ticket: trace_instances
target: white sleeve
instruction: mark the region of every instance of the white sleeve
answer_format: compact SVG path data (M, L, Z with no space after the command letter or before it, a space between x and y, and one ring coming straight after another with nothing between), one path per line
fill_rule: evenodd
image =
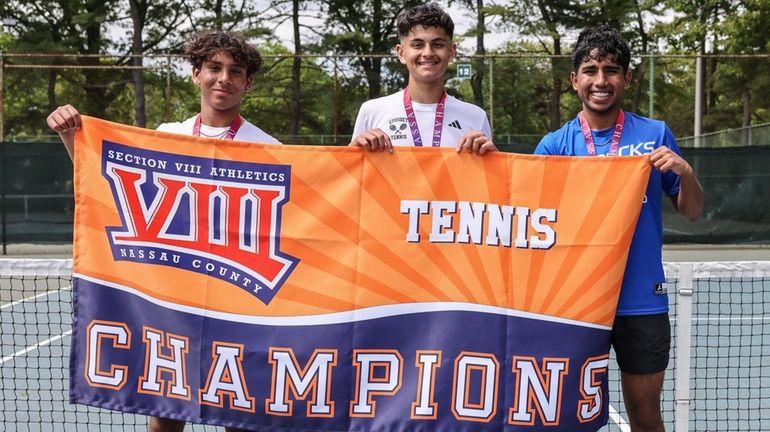
M490 141L493 141L493 137L491 128L486 112L483 112L482 123L481 132L483 132Z
M367 103L362 104L357 115L352 136L353 139L358 136L367 130L370 129L369 124L369 119L367 107Z

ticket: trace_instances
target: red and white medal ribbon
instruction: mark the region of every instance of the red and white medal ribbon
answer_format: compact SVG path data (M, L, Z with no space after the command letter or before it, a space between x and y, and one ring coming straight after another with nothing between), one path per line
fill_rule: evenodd
M408 87L404 91L404 107L414 143L418 147L422 147L422 140L412 103ZM432 142L432 147L440 147L442 133L444 113L447 94L445 90L437 104L434 124Z
M233 140L239 129L243 123L243 119L239 114L231 124L229 129L226 134L222 139L227 140ZM195 120L192 133L193 136L201 136L201 116L199 113Z
M619 144L623 129L625 115L623 110L621 109L618 114L613 134L611 140L610 151L606 154L609 156L617 156L618 154ZM596 156L596 152L595 143L592 132L586 120L582 111L578 114L578 117L582 132L585 140L587 151L590 156Z

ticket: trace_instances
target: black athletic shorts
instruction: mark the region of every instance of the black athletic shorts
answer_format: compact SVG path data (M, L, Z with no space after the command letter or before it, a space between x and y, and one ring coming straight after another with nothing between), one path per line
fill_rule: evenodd
M669 319L667 313L655 315L623 316L616 316L611 335L611 342L615 352L618 365L621 371L633 374L649 374L664 371L668 366L671 341L671 332Z

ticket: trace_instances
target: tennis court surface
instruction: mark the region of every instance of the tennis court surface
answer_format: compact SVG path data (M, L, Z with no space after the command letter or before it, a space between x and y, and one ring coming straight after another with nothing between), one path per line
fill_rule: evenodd
M684 425L691 431L755 431L770 430L770 261L712 262L666 263L673 335L672 356L664 387L663 406L666 429L680 431ZM1 259L0 264L0 326L2 345L0 365L0 430L5 431L146 431L146 417L77 405L68 404L69 351L71 320L71 261L64 259ZM629 431L619 389L618 374L611 360L610 385L610 423L603 431ZM186 430L199 431L222 429L189 424Z

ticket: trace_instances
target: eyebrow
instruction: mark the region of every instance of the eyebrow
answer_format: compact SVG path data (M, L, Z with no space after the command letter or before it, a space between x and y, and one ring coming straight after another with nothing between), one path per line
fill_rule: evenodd
M584 64L580 66L580 69L598 69L600 65L596 64ZM604 65L603 68L608 69L622 69L622 66L613 63L613 64Z
M448 42L449 40L445 38L441 37L437 38L435 38L430 40L429 42L435 42L439 41L444 42ZM409 41L409 43L416 42L426 42L426 40L421 38L414 38Z
M224 67L224 63L219 61L211 60L204 61L210 65ZM238 68L247 69L247 66L239 63L233 63L233 64L229 66L233 68Z

